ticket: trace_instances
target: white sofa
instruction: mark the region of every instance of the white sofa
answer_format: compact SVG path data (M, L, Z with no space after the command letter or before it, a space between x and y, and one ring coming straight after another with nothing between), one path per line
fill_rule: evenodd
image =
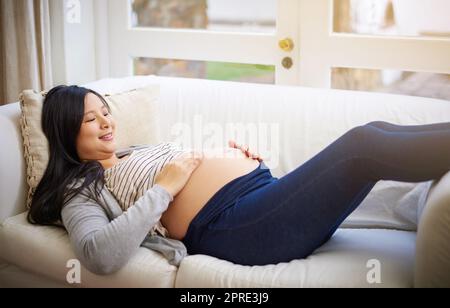
M22 286L27 287L228 287L385 287L450 286L450 174L437 181L409 183L380 181L355 213L347 220L330 240L307 259L274 265L248 267L237 265L208 256L196 255L186 257L178 268L169 264L161 255L142 247L123 269L110 276L97 276L82 268L80 284L69 284L66 280L68 260L75 258L64 230L48 227L33 226L26 223L25 200L27 190L22 141L18 123L20 114L18 102L0 107L0 222L0 287ZM263 157L270 155L272 174L280 177L306 161L350 128L378 120L408 125L450 121L450 102L446 101L397 95L331 90L148 76L101 80L88 85L99 92L111 94L153 83L161 84L161 128L163 141L174 140L171 130L176 123L184 123L192 128L198 124L208 135L208 123L218 124L223 127L228 123L274 123L278 129L271 153L260 152ZM426 206L418 209L420 202Z

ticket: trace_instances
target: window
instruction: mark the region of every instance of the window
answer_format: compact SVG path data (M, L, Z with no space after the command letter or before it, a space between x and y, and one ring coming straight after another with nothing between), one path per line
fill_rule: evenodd
M275 70L274 66L219 62L203 61L194 61L166 59L142 58L134 58L134 75L147 75L152 74L162 76L171 76L206 79L259 83L274 84L275 80Z
M410 3L409 9L417 8L414 3L421 0L171 0L109 0L101 3L107 3L109 15L107 28L110 32L108 39L109 65L104 65L110 72L111 77L148 74L257 82L327 88L363 83L357 78L365 78L358 68L367 68L381 75L375 78L385 78L385 71L392 70L403 72L431 72L450 75L450 41L447 18L441 19L441 12L447 12L448 0L429 0L420 17L428 21L432 20L437 26L422 26L418 29L407 29L403 20L409 11L404 9L404 1ZM98 16L106 10L98 9Z
M133 27L149 27L187 29L198 29L214 31L257 32L275 33L276 27L277 0L131 0L131 6L132 10L131 23Z
M449 100L450 102L450 74L442 74L424 73L403 71L391 70L376 70L364 69L342 68L334 68L332 71L332 88L338 89L353 90L390 93L426 97Z
M381 35L412 36L423 36L450 37L450 20L447 13L450 12L450 1L444 0L428 0L425 2L422 0L334 0L334 32Z
M349 65L332 65L331 82L331 88L393 93L438 98L450 100L450 75L425 73L418 71L432 71L441 72L446 67L444 55L450 41L450 20L447 13L450 9L450 1L442 0L431 0L426 2L418 0L333 0L334 17L333 21L334 37L348 41L348 48L342 48L344 61ZM354 59L362 58L366 58L364 63L356 63ZM370 66L378 69L361 69ZM442 56L441 61L433 61ZM434 69L429 68L434 65Z

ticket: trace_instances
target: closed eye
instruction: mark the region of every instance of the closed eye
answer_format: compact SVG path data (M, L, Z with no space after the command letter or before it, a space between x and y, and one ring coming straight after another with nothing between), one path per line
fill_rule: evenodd
M85 121L87 122L91 122L95 120L97 118L94 118L90 120ZM110 115L110 113L106 113L106 114L103 115L106 116Z

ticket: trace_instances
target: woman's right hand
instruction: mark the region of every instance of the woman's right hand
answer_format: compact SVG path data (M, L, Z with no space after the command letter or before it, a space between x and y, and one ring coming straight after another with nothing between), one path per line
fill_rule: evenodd
M155 185L156 183L164 188L174 197L182 190L188 181L193 172L200 164L203 159L203 155L199 152L191 151L192 152L185 153L174 159L165 165L161 171L157 176L155 180Z

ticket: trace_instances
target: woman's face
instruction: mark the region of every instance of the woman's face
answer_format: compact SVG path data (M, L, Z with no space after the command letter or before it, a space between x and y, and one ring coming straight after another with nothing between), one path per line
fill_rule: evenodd
M84 115L83 120L77 139L77 151L81 161L89 160L103 160L111 158L115 153L116 148L115 137L115 123L107 108L103 103L101 99L92 93L88 93L85 98L84 105ZM103 138L102 137L109 134L113 134Z

